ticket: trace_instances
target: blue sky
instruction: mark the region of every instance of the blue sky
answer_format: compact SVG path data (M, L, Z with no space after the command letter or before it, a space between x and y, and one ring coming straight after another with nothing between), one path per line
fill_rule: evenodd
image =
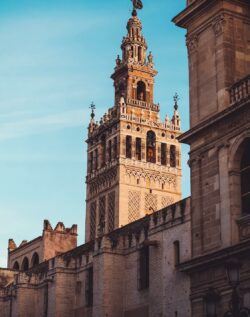
M87 1L83 0L1 0L0 5L0 160L0 220L0 266L6 266L7 246L7 238L13 238L19 245L23 239L29 240L41 234L43 219L49 219L54 227L58 221L63 221L68 227L77 222L79 229L79 243L84 242L86 151L85 141L89 116L89 105L93 100L97 107L97 117L101 116L113 103L114 92L110 76L114 68L116 55L120 53L121 41L126 32L126 25L131 9L131 1L125 0ZM174 26L170 19L185 7L185 0L174 1L164 0L144 0L144 9L138 14L143 23L143 32L153 53L156 67L159 72L155 86L155 102L160 102L162 117L173 112L172 97L176 91L180 96L180 109L182 120L182 131L187 130L189 125L188 112L188 77L187 54L185 44L185 31ZM190 194L187 147L183 147L183 197Z

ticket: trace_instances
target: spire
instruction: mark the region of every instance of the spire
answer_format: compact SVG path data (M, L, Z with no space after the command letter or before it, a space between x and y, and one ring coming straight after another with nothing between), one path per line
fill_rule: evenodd
M127 36L123 38L123 41L121 47L123 54L122 58L122 62L123 64L134 63L145 65L146 63L146 58L147 44L145 39L142 34L142 24L140 20L137 16L137 11L135 10L139 8L139 4L135 3L137 1L133 1L134 7L132 14L132 16L129 20L127 24L127 32L128 30Z
M120 58L119 54L116 59L116 65L113 73L111 77L114 81L115 93L115 105L119 105L122 96L127 106L132 102L133 107L149 107L154 104L153 92L154 88L154 78L157 74L157 72L154 68L153 57L152 53L147 54L147 43L142 32L142 24L137 15L137 10L142 9L143 5L141 0L132 0L133 6L133 11L127 23L127 34L123 38L121 46L122 53ZM158 106L153 106L155 111L159 111Z

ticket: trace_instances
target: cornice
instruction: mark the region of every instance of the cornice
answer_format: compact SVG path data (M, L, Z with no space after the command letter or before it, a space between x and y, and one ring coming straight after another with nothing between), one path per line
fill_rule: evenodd
M198 0L193 2L193 3L189 5L182 11L172 19L172 22L176 24L178 26L183 28L187 28L189 22L198 16L202 11L207 10L208 7L210 7L216 3L222 3L226 1L233 3L239 3L244 5L249 6L249 4L248 0ZM235 12L238 16L239 12ZM229 12L228 13L232 12L227 10Z
M238 111L244 107L249 106L249 104L250 98L249 98L242 103L237 103L227 108L223 111L203 121L193 128L192 128L188 131L184 133L179 137L177 138L180 142L188 144L191 144L192 140L197 136L197 134L215 124L226 117Z
M199 0L201 1L196 1L191 4L188 6L182 11L172 19L172 22L176 24L178 26L183 28L187 28L187 25L190 20L194 18L199 14L200 14L200 11L207 9L207 7L211 6L218 0Z
M191 273L195 271L204 269L208 266L208 262L210 267L218 265L225 265L226 260L231 257L239 257L247 254L248 255L250 251L250 240L247 240L236 245L221 249L221 250L211 253L198 257L192 259L192 260L184 262L177 266L178 269L183 272Z

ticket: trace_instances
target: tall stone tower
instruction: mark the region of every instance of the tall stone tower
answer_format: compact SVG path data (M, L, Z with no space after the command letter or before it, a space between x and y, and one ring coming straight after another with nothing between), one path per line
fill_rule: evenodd
M86 242L99 235L118 228L177 201L181 199L181 149L177 138L180 134L180 117L178 111L178 97L174 98L174 112L173 117L162 122L159 115L160 106L154 103L154 79L157 73L154 67L152 52L147 55L147 44L142 32L142 25L135 9L127 24L127 35L123 39L121 47L122 51L122 58L117 57L115 70L111 77L114 81L115 95L114 107L108 110L98 123L95 119L94 107L93 104L87 143L88 147L87 199L86 218Z

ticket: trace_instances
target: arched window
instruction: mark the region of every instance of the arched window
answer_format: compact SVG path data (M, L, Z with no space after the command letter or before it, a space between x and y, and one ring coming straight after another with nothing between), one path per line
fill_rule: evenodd
M137 99L141 101L146 101L146 86L144 82L140 81L139 81L137 85Z
M126 158L130 158L131 160L132 156L132 137L130 136L126 136Z
M39 263L39 255L35 252L32 257L31 264L32 267L37 266Z
M245 215L250 214L250 141L249 138L245 145L245 149L242 156L241 163L241 192L242 210L242 214Z
M106 137L104 134L101 139L101 165L102 167L105 166L106 162Z
M170 166L172 167L176 167L176 147L175 145L171 145L170 148Z
M138 61L141 62L142 60L142 47L138 47Z
M161 143L161 164L166 166L167 164L167 144L163 143Z
M20 264L16 261L13 266L14 271L15 270L19 270L20 269L19 265Z
M27 257L26 256L23 260L21 268L22 271L27 271L29 268L29 261Z
M156 163L156 136L154 132L152 131L148 131L147 136L147 162Z

